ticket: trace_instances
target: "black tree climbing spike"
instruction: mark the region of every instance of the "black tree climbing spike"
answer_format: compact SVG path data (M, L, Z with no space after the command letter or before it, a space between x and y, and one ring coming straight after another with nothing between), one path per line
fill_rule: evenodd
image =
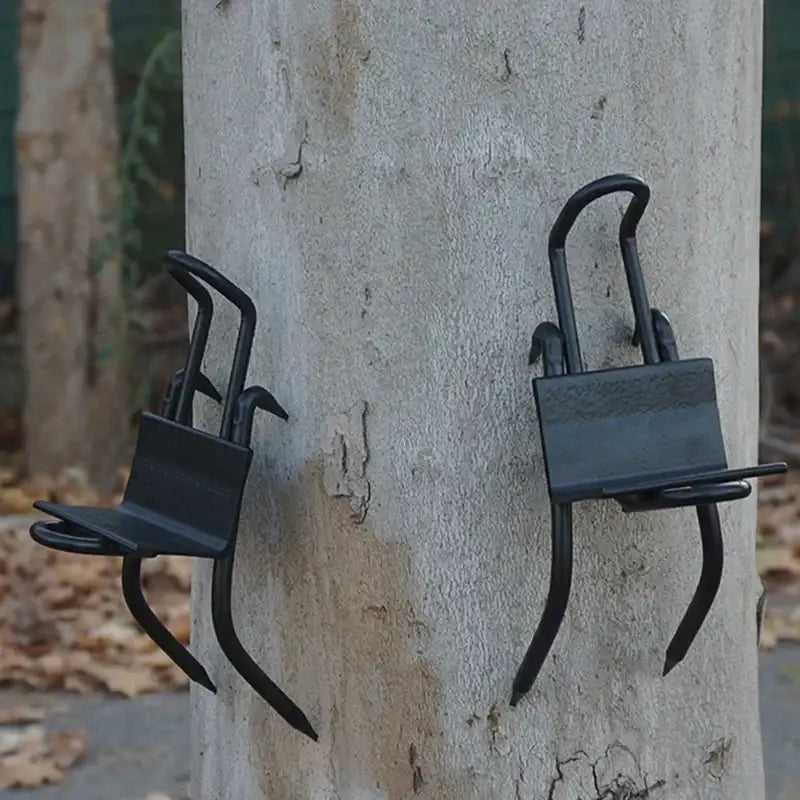
M161 415L143 413L135 453L122 503L116 508L79 507L38 501L33 505L58 520L37 522L31 528L31 535L38 543L55 549L90 555L122 556L122 590L129 609L143 630L191 679L213 692L217 690L203 667L157 618L143 596L140 577L141 559L170 554L212 559L212 621L221 649L244 679L293 727L316 741L317 735L305 715L257 665L243 647L234 628L231 610L233 563L241 503L252 457L249 445L255 410L262 409L285 420L289 417L268 390L258 387L244 388L256 322L256 310L250 298L214 268L184 252L168 252L169 272L196 301L198 310L184 368L173 376L165 397ZM239 308L240 322L218 436L192 427L192 399L197 390L220 402L221 396L200 370L213 310L211 297L198 278Z
M566 203L549 234L548 251L559 325L544 321L533 331L530 364L542 357L544 376L533 380L551 504L552 567L550 585L543 615L513 682L512 706L530 690L559 630L568 601L572 571L572 502L590 499L615 499L627 513L696 506L704 560L697 590L667 650L664 675L682 661L710 609L720 584L723 556L721 528L716 504L749 496L752 486L744 479L786 471L784 462L729 470L721 431L712 360L705 358L679 360L673 330L665 314L649 307L636 246L636 229L649 200L649 187L637 177L620 174L604 177L581 188ZM619 227L619 241L636 323L633 343L641 348L644 365L584 372L565 257L566 238L581 211L596 199L621 190L633 195Z

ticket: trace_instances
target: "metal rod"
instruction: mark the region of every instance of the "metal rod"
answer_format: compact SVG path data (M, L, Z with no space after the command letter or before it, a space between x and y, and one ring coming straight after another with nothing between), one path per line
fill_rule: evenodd
M698 584L689 606L676 631L667 649L663 672L665 676L684 658L707 616L718 591L721 580L724 557L722 533L717 505L713 503L697 504L696 512L700 530L702 549L702 566ZM667 316L657 309L652 309L652 325L658 340L658 352L661 360L666 362L678 360L679 356L673 329ZM745 483L747 491L743 496L749 495L750 485Z
M698 585L690 604L667 649L663 675L667 675L674 667L682 661L709 612L719 588L723 566L723 543L718 510L715 504L697 506L697 515L700 527L703 557L701 573Z
M551 572L549 589L543 613L530 644L514 678L512 689L511 705L516 706L519 701L532 687L558 633L568 604L572 575L572 509L570 504L553 504L551 506ZM547 322L539 324L533 334L529 362L542 354L545 378L563 374L565 367L565 338L555 324Z
M644 279L639 260L636 242L634 235L624 236L622 232L625 225L625 216L620 227L620 244L636 325L639 331L640 346L643 354L643 359L646 364L655 364L659 362L658 348L651 320L650 306L647 297Z
M256 663L244 648L236 632L232 615L232 592L235 543L228 555L214 562L212 578L212 618L215 632L221 648L235 669L247 682L287 723L316 742L318 735L303 712L269 677ZM289 417L271 394L261 387L250 387L242 393L236 404L231 438L239 445L249 446L254 414L257 408L267 410L285 419Z
M512 689L511 705L516 706L519 701L531 688L536 679L560 628L567 607L571 585L572 571L572 509L570 504L551 504L551 573L549 589L544 611L531 642L514 678Z
M627 280L637 326L642 329L641 342L645 363L657 363L655 339L651 327L649 307L635 243L636 228L643 214L649 199L650 191L646 184L632 175L618 174L601 178L582 187L568 199L551 229L548 242L548 252L559 323L565 342L567 371L572 374L583 371L582 361L573 305L565 252L566 238L582 210L596 199L620 191L627 191L634 194L620 224L620 243Z
M703 504L726 502L747 497L751 494L752 488L748 482L743 480L714 484L679 487L648 491L616 496L615 498L626 512L638 512L678 508Z
M192 402L198 379L201 373L202 361L206 346L213 314L213 305L211 297L207 290L182 267L170 266L167 271L197 303L198 308L188 349L179 392L175 407L170 418L188 425L191 418Z
M221 438L230 439L236 402L244 387L247 373L257 317L255 306L249 296L210 265L182 251L171 250L167 254L166 259L191 273L205 282L221 294L240 310L240 322L231 370L224 403L222 419L219 434Z
M144 596L141 581L141 559L134 556L124 556L122 567L122 584L123 596L130 613L142 629L190 679L216 693L216 688L204 667L194 657L182 643L178 641L152 610ZM184 368L174 374L169 382L162 406L162 416L174 420L178 405L177 397L183 396L186 384ZM208 394L210 389L218 398L220 397L207 377L200 372L194 383L198 390ZM188 395L189 401L184 410L185 418L176 420L187 425L186 417L190 416L193 391L189 390ZM198 361L203 358L201 350Z
M131 614L142 629L181 670L193 681L203 686L211 692L216 694L216 688L206 670L172 634L157 617L144 598L141 583L141 559L133 557L124 557L122 569L122 586L124 599Z

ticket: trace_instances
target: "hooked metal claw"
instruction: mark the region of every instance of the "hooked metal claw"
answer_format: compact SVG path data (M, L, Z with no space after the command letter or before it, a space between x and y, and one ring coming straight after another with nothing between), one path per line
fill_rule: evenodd
M723 543L718 510L716 504L697 505L697 516L699 524L702 546L702 566L699 582L689 606L674 635L667 649L663 675L667 675L676 665L682 661L700 629L712 606L720 585L723 566Z
M673 329L667 315L654 307L651 311L651 321L656 340L656 347L660 361L678 361L677 346ZM639 321L636 321L631 341L634 348L641 345Z
M746 497L751 493L751 485L743 480L732 483L690 488L683 491L692 492L694 502L685 504L695 504L702 546L702 563L699 581L689 606L676 631L667 649L663 673L664 677L682 661L711 609L721 581L724 556L722 535L718 509L715 502ZM674 332L667 316L658 310L653 308L652 318L659 356L663 362L677 361L679 356ZM669 494L681 491L677 489L666 489L663 493L669 501Z
M256 692L290 725L313 740L318 741L318 735L303 712L269 677L256 663L246 651L236 632L233 621L231 603L234 561L233 547L230 554L214 562L212 581L212 620L219 644L231 663ZM232 438L234 442L245 446L249 443L255 411L261 409L276 413L275 408L282 412L276 415L287 417L270 393L261 387L251 387L241 393L236 402Z
M185 368L181 367L172 375L168 384L162 406L162 415L171 419L177 419L177 406L179 394L184 383L184 374ZM202 394L219 403L222 399L221 395L209 378L202 372L195 378L195 392ZM191 410L187 419L185 416L186 424L192 425Z
M572 509L570 504L551 504L551 572L549 589L545 607L531 642L514 678L510 704L515 707L519 701L532 687L559 631L568 603L571 586L573 557L572 550Z
M515 707L520 699L530 690L559 631L569 599L572 575L572 505L553 503L551 507L551 571L549 588L544 610L531 642L514 678L510 704ZM538 325L533 333L529 364L536 360L542 354L544 358L543 373L548 377L562 375L564 371L564 336L554 323L544 322Z
M542 322L536 328L533 333L528 359L528 364L533 365L540 357L544 356L544 375L551 375L563 374L564 369L564 336L556 325L550 322Z
M169 382L162 406L162 416L188 426L192 426L192 402L195 391L199 391L219 402L222 398L212 383L201 371L202 360L207 342L213 315L213 302L208 291L182 267L168 267L168 273L194 298L198 308L184 366L175 373ZM160 620L146 601L141 583L141 558L131 555L124 555L122 567L122 587L124 600L131 614L141 628L190 679L215 693L217 689L205 669Z

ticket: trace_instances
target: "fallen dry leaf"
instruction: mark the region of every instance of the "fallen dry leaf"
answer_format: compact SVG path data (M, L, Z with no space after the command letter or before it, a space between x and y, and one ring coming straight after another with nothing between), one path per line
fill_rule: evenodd
M0 709L0 725L27 723L40 721L45 718L46 713L43 709L28 705L18 705L3 709Z
M18 480L19 474L18 470L15 467L4 465L0 467L0 486L5 487L14 483Z
M795 554L792 547L784 545L759 546L756 551L756 562L759 574L772 585L781 584L792 584L800 579L800 559Z
M770 609L768 604L762 625L761 640L761 647L768 650L781 642L800 643L800 606L795 605Z
M46 734L41 726L35 725L9 732L4 732L0 737L2 744L0 759L0 788L35 788L48 784L62 783L65 778L65 770L79 762L85 756L85 738L82 731L61 732Z
M57 766L62 770L66 769L82 760L86 752L85 738L82 732L58 732L50 734L46 739L53 758Z
M84 673L88 678L96 681L99 688L104 688L114 693L118 693L127 697L132 697L161 688L161 682L153 670L147 668L147 665L140 667L134 664L125 666L95 664L90 667L84 667Z
M774 479L759 488L758 527L758 543L756 551L756 562L759 574L767 587L785 592L800 593L800 472L792 470L785 475Z
M140 631L126 607L121 592L121 559L110 557L87 557L49 550L33 542L26 527L20 528L18 520L4 526L0 517L0 685L13 685L42 690L64 689L77 692L108 691L126 696L187 686L188 678ZM148 559L143 570L143 588L155 612L182 642L187 643L190 631L189 596L192 567L191 560L172 557ZM67 491L91 497L80 472L70 472L53 482L41 477L30 483L56 497ZM28 486L20 493L29 497ZM0 507L3 490L0 486Z
M33 503L36 497L28 494L19 487L5 487L0 490L0 512L7 514L15 514L33 512Z
M4 756L16 752L34 742L38 742L44 738L44 729L40 726L36 725L23 728L5 728L0 730L0 756Z

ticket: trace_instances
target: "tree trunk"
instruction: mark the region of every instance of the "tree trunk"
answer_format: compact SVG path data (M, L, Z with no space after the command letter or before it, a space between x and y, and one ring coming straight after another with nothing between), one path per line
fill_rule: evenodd
M28 471L52 473L68 465L81 464L101 483L109 481L124 457L129 428L124 347L124 319L114 223L117 198L117 138L112 73L108 0L22 0L20 22L21 101L16 133L19 218L19 298L26 384L25 445Z
M235 588L240 634L268 671L306 711L322 736L314 745L284 725L227 665L211 636L209 570L201 568L194 601L196 646L221 683L219 695L193 694L193 798L507 799L559 800L763 798L758 706L753 499L722 505L726 561L720 594L685 662L662 679L665 649L695 589L700 567L700 541L693 509L624 515L611 502L575 505L575 576L568 614L533 691L512 710L510 684L541 614L549 579L549 506L527 358L533 327L555 316L546 250L548 231L567 196L587 181L617 171L637 172L652 186L652 200L639 229L640 252L652 304L670 314L683 357L712 356L730 464L743 466L756 458L760 3L681 0L644 4L529 2L374 4L356 0L184 2L185 94L189 249L221 267L254 296L261 315L249 381L269 386L292 416L287 425L262 417L254 433L255 458L242 519ZM624 195L592 205L570 239L573 290L585 357L590 367L639 361L630 344L632 313L615 237ZM234 315L226 310L206 363L212 380L224 381L235 337ZM219 413L204 403L199 417L210 429Z

